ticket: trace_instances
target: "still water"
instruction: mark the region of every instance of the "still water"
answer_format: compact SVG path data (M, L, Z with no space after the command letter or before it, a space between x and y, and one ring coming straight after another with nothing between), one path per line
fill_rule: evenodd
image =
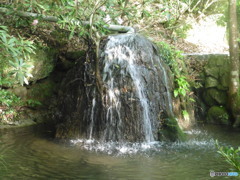
M74 143L60 143L51 138L49 130L41 130L37 127L2 130L0 130L0 152L3 156L4 161L0 162L0 179L19 179L30 180L41 179L45 180L52 179L98 179L106 180L110 179L149 180L161 179L166 180L179 179L177 180L212 179L209 175L210 170L221 172L229 172L229 167L221 157L216 152L215 143L215 139L218 139L221 145L226 145L239 146L240 132L229 128L214 126L201 126L185 132L188 134L188 140L183 143L155 143L151 145L128 144L126 145L116 145L110 143L102 145L97 144L90 147L85 144L79 145L80 140L76 141L71 141ZM117 146L114 148L109 146Z

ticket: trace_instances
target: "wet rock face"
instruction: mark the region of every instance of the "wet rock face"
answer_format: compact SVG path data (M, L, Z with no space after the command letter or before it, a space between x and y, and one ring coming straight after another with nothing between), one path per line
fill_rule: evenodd
M133 141L143 140L144 141L152 141L157 138L157 133L162 116L166 116L170 115L172 111L168 77L166 67L160 59L158 55L157 48L148 40L138 35L128 35L124 35L110 36L105 42L100 55L101 57L101 68L103 80L105 85L106 93L104 97L104 103L106 107L104 114L107 128L105 131L105 138L110 139L114 138L116 140L125 139Z
M85 138L93 138L105 141L143 141L148 142L157 140L159 130L162 118L172 117L172 102L170 92L172 83L169 81L167 68L158 55L157 49L150 41L145 38L135 34L122 34L109 37L103 41L101 46L99 66L104 86L104 90L101 97L95 85L94 72L92 65L94 63L93 59L71 70L68 74L62 88L62 95L59 100L59 112L56 118L58 119L57 134L58 137L74 137L79 136Z

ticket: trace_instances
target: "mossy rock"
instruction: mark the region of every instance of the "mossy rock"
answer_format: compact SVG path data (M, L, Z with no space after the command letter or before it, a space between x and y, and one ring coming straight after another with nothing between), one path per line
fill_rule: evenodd
M205 88L217 87L219 83L217 79L212 77L207 77L205 81Z
M210 76L216 79L219 77L219 68L217 67L206 66L204 69L205 74L206 76Z
M181 141L185 140L186 137L182 130L180 128L178 124L176 119L174 118L170 118L166 119L162 127L159 131L158 138L161 141L175 141L179 140Z
M208 88L210 89L206 89L203 94L203 98L205 103L210 106L219 105L225 105L227 102L227 92L225 91L221 91L215 88Z
M219 82L219 85L216 87L220 90L228 90L229 84L229 75L230 73L229 72L227 73L228 72L221 74Z
M35 54L33 54L30 56L30 60L28 62L29 65L33 65L35 67L29 71L34 76L30 78L29 81L36 81L48 77L49 75L53 70L55 66L56 62L56 50L51 49L47 48L37 48L37 50L35 50Z
M207 121L208 123L217 124L229 125L230 123L229 118L230 120L229 115L227 111L224 107L218 106L213 106L208 110L207 117Z
M228 55L216 54L211 54L209 55L208 56L208 64L207 66L211 67L218 66L222 66L227 65L225 64L229 62L229 57Z

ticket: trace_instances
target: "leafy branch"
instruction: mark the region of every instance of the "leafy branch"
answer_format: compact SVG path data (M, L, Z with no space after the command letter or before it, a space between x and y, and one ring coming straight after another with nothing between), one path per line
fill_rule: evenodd
M239 172L240 172L240 147L239 147L235 149L232 147L226 147L220 146L217 140L216 140L215 144L218 150L217 152L222 155L225 159L225 161L229 163L232 166Z

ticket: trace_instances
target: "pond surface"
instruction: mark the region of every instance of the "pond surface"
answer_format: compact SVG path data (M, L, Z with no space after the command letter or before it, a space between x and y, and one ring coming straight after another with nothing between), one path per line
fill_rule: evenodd
M230 171L228 165L216 152L215 143L215 139L218 139L221 145L226 145L239 146L240 132L229 128L214 126L202 126L186 132L188 135L188 141L181 143L155 143L149 146L139 144L116 146L118 148L108 148L109 144L102 145L101 149L99 145L93 146L91 151L83 148L90 148L88 147L76 145L72 143L65 144L57 142L47 136L49 132L45 132L36 127L32 128L27 128L0 130L0 152L3 156L4 162L0 163L0 179L22 179L26 180L45 179L101 179L105 180L112 179L123 179L150 180L161 179L165 180L178 179L188 180L199 179L213 179L208 175L211 170L218 172L222 171L226 172Z

